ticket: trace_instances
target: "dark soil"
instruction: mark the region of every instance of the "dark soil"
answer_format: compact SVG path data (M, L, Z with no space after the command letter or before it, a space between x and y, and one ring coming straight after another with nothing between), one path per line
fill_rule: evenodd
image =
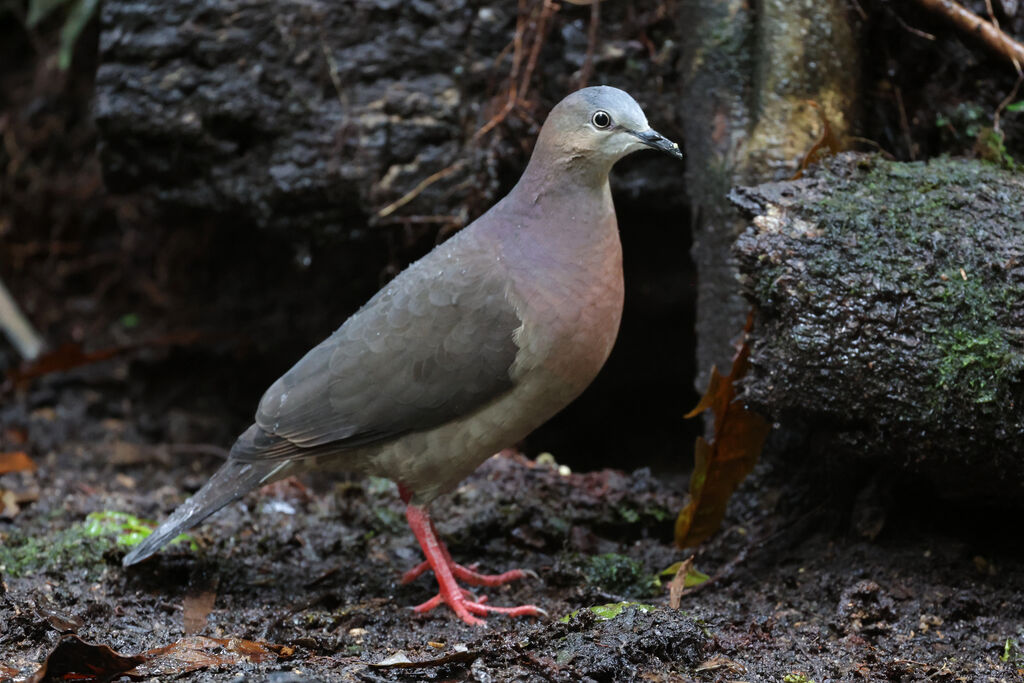
M1 524L0 672L16 678L31 675L62 640L78 665L96 658L68 634L130 656L177 643L183 648L187 618L201 635L281 646L247 658L233 654L226 640L204 652L222 659L188 673L188 680L226 680L243 674L261 680L784 680L1014 680L1024 669L1024 568L1017 517L976 516L929 506L917 495L902 503L863 496L854 508L857 518L875 518L873 542L830 521L835 505L809 510L793 501L828 498L830 478L763 468L734 497L725 526L696 556L697 568L714 576L671 610L666 589L653 576L686 556L671 543L674 515L682 504L685 479L656 479L648 470L566 474L511 454L491 459L456 491L435 503L434 513L457 561L480 561L483 572L527 567L540 576L486 592L497 605L534 603L551 615L538 620L491 617L485 630L464 626L443 609L417 617L407 607L430 598L436 588L428 577L400 586L400 573L421 560L394 486L385 480L351 479L308 488L297 482L272 485L223 510L193 534L196 550L180 542L140 566L122 569L118 532L89 535L84 524L90 512L123 511L150 518L163 517L219 465L217 454L202 455L175 439L202 434L226 444L224 429L201 412L166 411L141 389L158 363L120 358L39 381L0 408L4 451L25 450L40 469L0 476L0 487L37 498ZM620 601L640 604L604 621L586 608ZM163 677L190 669L180 659L157 667ZM214 599L208 618L194 605Z

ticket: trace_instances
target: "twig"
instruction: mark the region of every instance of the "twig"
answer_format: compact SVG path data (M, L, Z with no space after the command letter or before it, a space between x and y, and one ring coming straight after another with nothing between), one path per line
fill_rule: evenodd
M916 0L920 5L929 10L941 14L963 31L978 37L991 49L1013 63L1018 73L1021 73L1021 64L1024 64L1024 46L1007 35L995 25L976 15L952 0Z
M597 40L598 29L600 17L600 2L594 2L591 6L591 13L588 31L588 43L583 65L581 71L579 85L580 88L586 87L593 71L593 58Z
M415 215L413 216L396 216L391 220L395 223L405 225L417 225L424 224L428 225L437 224L457 224L461 223L463 219L457 215Z
M472 140L476 141L502 122L513 110L518 99L517 82L522 59L522 51L523 35L526 24L526 0L519 0L518 5L516 25L513 38L513 62L509 78L510 84L505 106L497 113L473 135Z
M475 142L505 120L516 108L526 104L525 96L528 91L541 49L546 38L548 18L559 8L553 0L542 0L541 9L537 19L530 51L525 70L520 80L519 74L523 53L523 37L526 26L526 0L520 0L514 39L513 58L513 67L508 79L509 91L505 104L500 111L496 114L475 133L472 138Z
M0 280L0 327L24 360L33 361L41 352L44 344L42 339L22 312L4 284Z
M1001 135L1000 120L1002 113L1009 104L1015 99L1024 80L1024 73L1020 73L1015 84L1007 96L1000 102L995 111L993 117L993 129L996 133Z
M462 168L465 164L465 160L460 160L422 180L419 184L400 198L378 211L377 216L380 218L384 218L390 215L395 211L413 200L429 186Z
M938 39L934 35L909 25L896 13L892 11L892 15L904 30L917 36L930 41L935 41Z
M901 128L908 150L908 155L912 161L916 159L913 143L910 131L909 122L903 100L901 91L898 86L894 86L894 92L898 108Z
M992 24L999 33L1001 34L1002 38L1009 40L1010 38L1002 30L994 11L991 0L985 0L988 14ZM1019 57L1014 57L1012 61L1019 77L1024 77L1024 71L1022 71L1021 60Z
M548 18L558 9L558 5L551 0L543 0L541 12L537 22L534 41L530 55L519 92L524 94L528 92L533 73L535 69L538 57L546 37L546 26Z

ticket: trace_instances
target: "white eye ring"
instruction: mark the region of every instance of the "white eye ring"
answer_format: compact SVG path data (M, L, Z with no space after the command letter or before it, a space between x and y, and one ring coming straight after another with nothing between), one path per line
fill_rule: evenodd
M606 129L612 124L612 120L609 114L603 110L597 110L592 116L591 122L597 129Z

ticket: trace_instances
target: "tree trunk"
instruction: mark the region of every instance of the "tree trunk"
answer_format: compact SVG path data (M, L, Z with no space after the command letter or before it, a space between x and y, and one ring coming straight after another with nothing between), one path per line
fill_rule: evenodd
M823 127L810 101L817 103L830 121L833 132L840 137L848 135L856 120L859 59L853 30L848 19L849 3L838 0L802 3L763 0L752 5L744 0L698 0L681 5L682 25L689 27L683 55L684 97L681 105L688 160L688 190L695 213L693 257L699 272L697 343L698 390L703 390L712 364L728 369L733 350L729 342L741 332L748 308L736 287L737 267L729 248L744 226L726 199L730 187L791 177L804 154L813 146Z
M880 459L927 474L948 495L1019 502L1024 480L1024 177L983 162L948 160L903 164L849 153L829 160L804 179L738 189L731 198L752 221L735 245L745 295L757 306L754 346L743 398L754 408L789 426L800 425L828 438L816 457L837 452Z

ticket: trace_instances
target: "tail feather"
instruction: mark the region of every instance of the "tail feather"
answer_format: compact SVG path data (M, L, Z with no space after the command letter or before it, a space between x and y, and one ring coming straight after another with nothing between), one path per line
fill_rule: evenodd
M129 566L140 562L155 553L167 543L185 531L195 526L225 506L237 500L249 491L261 485L282 478L290 462L240 462L229 459L197 493L179 507L155 530L123 558L123 566Z

